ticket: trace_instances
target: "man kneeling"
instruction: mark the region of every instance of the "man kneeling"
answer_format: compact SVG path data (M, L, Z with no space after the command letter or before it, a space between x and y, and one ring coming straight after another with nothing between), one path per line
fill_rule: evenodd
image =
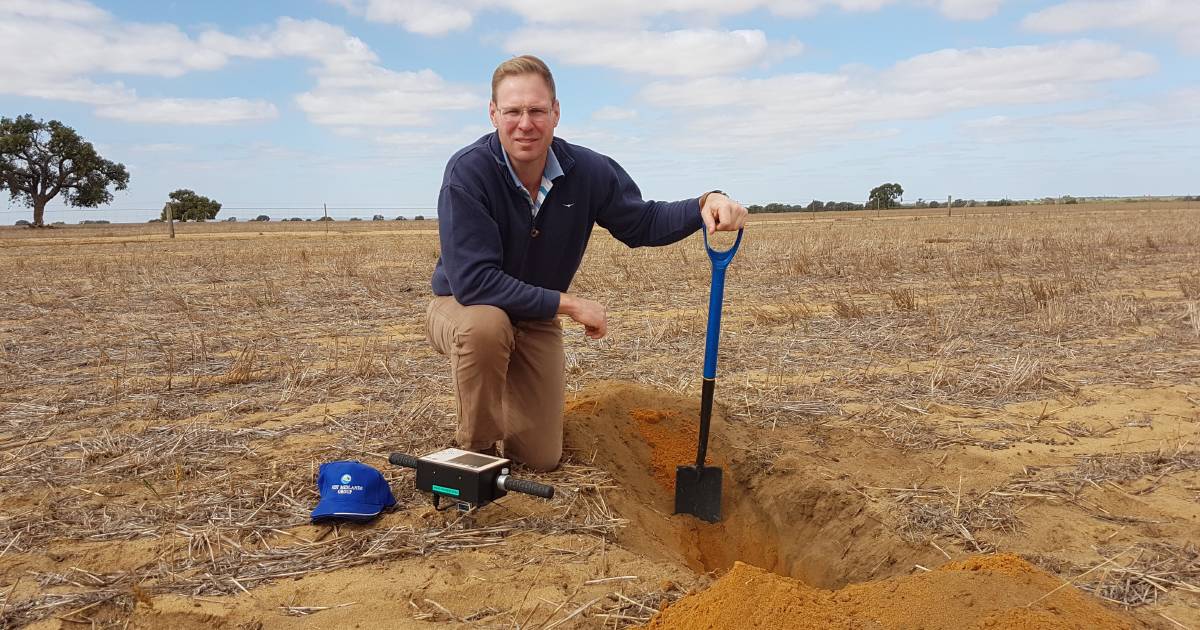
M438 202L441 255L431 280L434 297L427 311L427 335L434 349L450 357L458 415L457 444L464 449L495 454L500 444L504 456L538 470L554 470L562 455L565 364L560 314L583 325L588 336L597 340L606 334L606 312L603 304L566 293L581 261L594 225L600 225L629 247L666 245L679 241L704 226L710 231L736 231L745 225L747 210L718 190L677 202L645 201L629 175L611 158L553 136L561 114L551 71L540 59L527 55L505 61L494 71L489 116L496 130L455 153L447 163Z

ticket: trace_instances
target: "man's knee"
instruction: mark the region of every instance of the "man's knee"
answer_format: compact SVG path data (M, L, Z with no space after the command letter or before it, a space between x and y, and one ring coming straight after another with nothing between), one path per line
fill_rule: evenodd
M462 349L484 350L491 351L511 348L514 338L513 326L506 312L499 308L485 305L466 306L467 314L455 332L455 343Z

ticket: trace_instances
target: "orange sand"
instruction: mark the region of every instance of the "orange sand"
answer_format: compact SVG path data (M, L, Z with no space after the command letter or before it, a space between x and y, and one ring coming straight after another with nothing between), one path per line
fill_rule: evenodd
M676 413L637 408L629 412L630 417L634 420L641 435L651 449L651 457L650 464L655 480L668 490L674 492L677 466L695 463L698 438L698 430L694 423L689 424Z
M1014 554L979 556L947 564L931 572L848 586L837 591L824 590L738 562L728 573L705 590L688 596L661 612L645 627L649 630L820 629L863 629L916 628L926 629L997 628L1020 630L1062 630L1080 628L1103 630L1135 628L1133 620L1069 586L1059 588L1064 582L1038 569Z

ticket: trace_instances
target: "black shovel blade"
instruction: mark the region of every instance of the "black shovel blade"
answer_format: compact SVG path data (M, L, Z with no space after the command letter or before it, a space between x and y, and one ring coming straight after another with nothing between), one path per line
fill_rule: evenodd
M698 466L678 466L677 471L675 491L675 514L690 514L710 523L718 522L721 517L722 469L718 467Z

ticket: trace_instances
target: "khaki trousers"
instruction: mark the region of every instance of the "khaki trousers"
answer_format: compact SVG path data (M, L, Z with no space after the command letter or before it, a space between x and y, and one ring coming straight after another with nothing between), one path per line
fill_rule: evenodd
M504 457L519 461L536 470L548 471L557 468L562 454L565 365L561 324L558 319L512 322L502 309L485 305L463 306L452 297L434 297L428 308L426 330L428 339L434 349L450 358L457 406L458 427L456 437L459 447L480 452L502 441Z

